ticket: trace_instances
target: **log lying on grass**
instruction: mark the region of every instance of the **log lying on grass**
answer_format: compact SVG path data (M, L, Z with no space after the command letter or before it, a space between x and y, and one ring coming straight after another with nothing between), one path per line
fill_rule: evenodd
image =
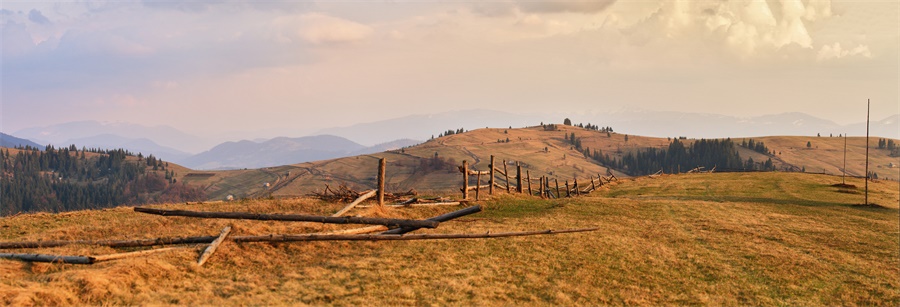
M226 226L222 231L218 237L205 249L198 260L198 266L202 266L212 255L217 249L219 245L223 242L231 230L231 226Z
M482 210L481 206L474 206L444 214L427 219L428 220L439 222L443 222L447 221L464 216L476 213L483 211ZM402 227L380 233L385 235L396 234L402 234L406 233L420 229L421 228L415 227Z
M370 235L310 235L304 234L290 235L253 236L237 237L232 238L236 242L293 242L316 241L393 241L416 240L460 239L487 238L511 237L522 236L545 235L567 233L587 232L599 230L599 228L582 228L578 229L548 230L513 232L462 234L421 234L387 235L382 234Z
M46 254L22 254L4 253L0 253L0 258L18 260L30 262L45 262L56 263L79 264L93 264L95 259L93 257L79 256L50 255Z
M94 262L98 262L114 260L128 258L169 251L176 250L180 250L185 248L183 247L170 247L166 248L151 249L139 251L122 253L118 253L105 255L93 256Z
M207 244L215 240L216 236L198 236L196 237L185 237L163 238L128 240L67 240L36 241L24 242L0 242L0 249L35 248L57 247L71 245L91 245L106 246L116 248L139 247L166 245L197 244Z
M381 241L388 240L392 241L401 240L425 240L448 239L494 238L505 237L558 234L565 233L588 232L597 230L600 228L582 228L580 229L548 230L513 232L462 234L408 234L402 235L380 234L356 234L352 235L334 234L306 234L284 235L242 236L233 236L226 239L229 240L243 243L258 242L292 242L315 241ZM163 238L158 239L142 240L132 240L130 244L120 243L118 247L131 247L161 245L159 244L148 244L151 242L172 242L172 240ZM189 239L206 240L202 243L210 243L217 237L211 236L204 237L194 237ZM103 245L101 241L96 241L97 245Z
M371 190L367 191L354 201L336 213L331 216L336 217L338 217L344 214L349 211L355 207L360 203L363 201L376 195L377 190Z
M409 227L436 228L440 222L425 220L414 220L364 217L330 217L324 216L302 215L264 214L242 212L204 212L180 210L169 210L135 207L133 211L144 213L168 216L179 216L205 218L264 220L289 221L312 222L339 224L357 224L380 225L399 227Z

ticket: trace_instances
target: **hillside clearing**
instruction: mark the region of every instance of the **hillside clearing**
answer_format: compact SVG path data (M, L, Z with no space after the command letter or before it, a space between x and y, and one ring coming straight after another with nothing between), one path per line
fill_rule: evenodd
M871 201L883 207L858 207L863 195L830 185L840 182L840 177L791 173L681 174L624 181L584 197L549 201L517 195L501 195L482 203L486 211L416 233L466 233L590 227L601 227L599 232L521 238L394 242L325 242L278 244L224 242L203 268L195 265L202 246L87 266L0 261L0 305L180 304L244 305L248 304L423 305L429 304L498 305L700 304L731 305L900 305L900 280L898 234L898 204L900 197L896 182L871 182ZM0 219L0 241L109 238L118 239L217 234L224 226L234 225L233 233L241 235L326 231L340 226L300 223L212 220L153 216L134 213L129 207L55 214L27 214ZM170 209L330 214L344 206L302 199L283 199L156 206ZM412 209L355 209L351 214L387 217L424 218L456 209L419 207ZM122 251L104 247L74 246L33 250L9 251L98 256ZM848 183L862 188L863 180L849 179Z

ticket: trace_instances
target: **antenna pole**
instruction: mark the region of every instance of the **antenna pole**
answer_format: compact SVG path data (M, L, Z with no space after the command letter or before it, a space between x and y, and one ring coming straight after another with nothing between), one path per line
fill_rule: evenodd
M871 100L867 99L867 124L866 129L867 127L866 136L866 161L865 165L866 169L865 182L865 205L869 205L868 198L868 193L869 171L869 127L870 105L870 101Z
M847 136L845 132L844 135L844 154L843 159L842 178L842 184L845 184L846 168L846 162L847 142Z

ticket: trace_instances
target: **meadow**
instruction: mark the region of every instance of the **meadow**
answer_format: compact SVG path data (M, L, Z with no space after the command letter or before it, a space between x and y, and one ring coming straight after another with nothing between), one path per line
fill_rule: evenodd
M485 211L415 233L473 233L590 227L600 227L596 232L515 238L388 242L224 243L203 268L195 265L202 246L189 246L180 250L89 265L47 264L0 260L0 305L512 305L836 305L897 306L900 302L900 189L895 181L870 182L870 206L863 206L862 179L847 179L853 187L834 187L842 178L835 176L777 172L669 175L622 180L585 196L553 200L501 193L479 203ZM0 219L0 242L60 239L120 239L217 234L226 224L234 226L233 235L317 232L349 227L303 223L195 219L144 215L124 207L54 214L26 214ZM175 209L330 214L344 205L294 198L160 205L154 207ZM416 207L395 209L373 208L355 209L351 215L415 218L426 218L459 208ZM62 247L3 251L79 255L97 255L134 250L91 246Z

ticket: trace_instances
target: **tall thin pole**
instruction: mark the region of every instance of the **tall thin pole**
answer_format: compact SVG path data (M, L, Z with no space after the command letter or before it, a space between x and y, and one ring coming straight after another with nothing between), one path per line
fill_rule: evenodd
M869 171L869 123L870 105L870 101L871 100L867 99L867 122L866 145L866 164L865 187L865 205L868 205L868 193Z
M847 142L847 136L845 132L844 137L844 155L843 160L842 179L842 184L845 184L846 166L846 162Z
M380 158L379 163L379 167L377 180L378 188L377 195L379 207L384 205L385 185L386 162L385 158Z

